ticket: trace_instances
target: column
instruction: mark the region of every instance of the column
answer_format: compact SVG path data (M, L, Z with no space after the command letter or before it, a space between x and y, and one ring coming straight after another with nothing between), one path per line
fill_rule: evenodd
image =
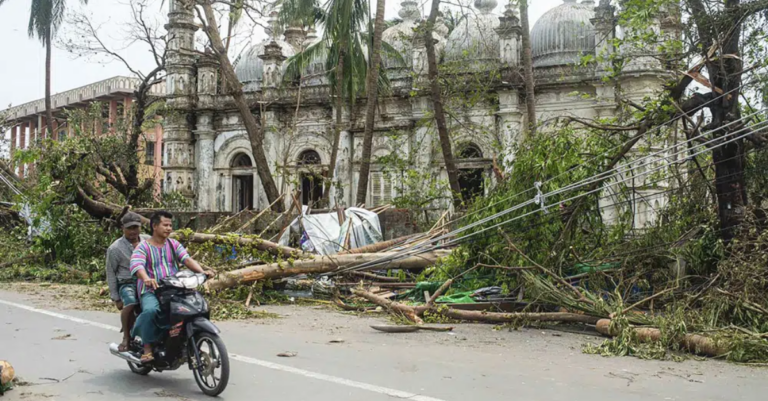
M58 141L60 139L59 136L59 125L58 120L54 119L53 124L53 134L52 132L51 137L54 141ZM32 142L31 138L30 137L30 142Z
M511 171L511 165L514 158L514 145L518 143L522 140L521 134L523 126L523 116L517 90L508 90L506 91L499 91L499 111L497 114L499 117L499 132L504 152L504 159L498 161L507 174Z
M350 197L352 190L351 186L352 176L352 141L353 135L348 131L345 130L340 132L339 150L337 159L336 170L333 174L333 178L330 197L332 206L334 204L345 207L350 206L352 201Z
M123 101L123 116L124 118L128 118L129 113L132 106L133 99L130 97L126 96Z
M46 118L41 115L38 119L39 139L40 143L41 142L46 140L48 134L47 129L47 125Z
M110 134L115 132L115 126L117 122L117 101L115 100L110 100L109 105L109 118L108 122L109 130Z
M211 211L213 205L214 181L213 163L214 165L214 146L215 132L213 129L213 116L211 112L206 112L198 114L197 125L197 129L193 132L197 140L198 150L198 154L196 158L197 182L197 205L199 211Z
M170 192L178 192L189 198L195 198L195 178L194 147L192 144L192 139L191 130L187 121L186 115L175 114L167 118L164 128L164 133L165 151L163 156L164 164L163 169L165 177L165 191Z
M420 171L426 171L430 169L432 160L432 147L434 136L434 130L429 127L433 124L425 122L425 118L431 111L431 102L425 95L412 99L413 117L416 123L416 130L411 145L412 153L412 159L414 160L416 169Z
M39 145L39 136L40 126L38 125L39 119L33 118L29 123L29 143ZM30 171L34 171L35 166L34 164L30 166Z
M15 126L10 128L10 154L11 166L10 166L13 171L14 168L13 157L16 147L16 139L18 136L18 126Z
M156 122L155 129L155 157L153 162L154 170L155 190L154 194L156 198L160 196L162 192L162 187L160 183L163 177L162 171L163 159L162 145L163 139L163 129L162 124Z
M39 128L38 119L32 119L29 123L29 128L30 142L34 143L38 143L39 141Z
M17 131L19 138L19 149L23 150L26 149L26 123L22 123L17 126ZM19 177L24 179L25 173L25 166L23 163L19 165Z
M194 106L196 61L197 55L194 49L194 35L198 27L195 23L194 0L169 0L168 23L166 27L169 39L167 48L166 71L166 105L168 109L168 116L164 121L163 140L165 144L163 172L165 183L164 191L172 192L176 191L191 199L195 197L195 149L191 127L191 112Z

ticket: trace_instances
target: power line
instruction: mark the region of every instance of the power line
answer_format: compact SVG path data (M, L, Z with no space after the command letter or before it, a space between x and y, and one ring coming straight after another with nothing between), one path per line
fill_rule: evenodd
M659 131L666 125L671 124L684 117L689 117L694 115L705 108L709 104L714 102L747 85L747 83L743 83L740 86L718 96L704 103L693 110L681 114L667 122L658 126L647 132L644 134L646 135L658 130ZM548 183L569 173L575 171L578 167L583 167L588 163L607 155L614 150L623 147L635 138L630 138L624 142L609 149L599 155L593 157L588 160L561 173L547 180L543 184ZM537 190L534 186L525 190L477 210L475 210L460 217L455 220L457 222L477 213L526 193Z
M341 271L354 270L377 265L390 260L396 260L400 258L429 251L438 248L433 245L429 246L424 244L434 244L447 238L454 237L458 234L530 205L534 204L534 200L529 200L466 226L419 245L399 255L388 257L347 268ZM747 133L724 141L720 138L716 138L698 144L692 148L687 148L675 154L692 151L698 148L705 148L704 150L690 155L691 158L703 153L717 148L752 134L755 127L764 125L768 123L764 121L751 127L744 127L733 133L731 135L747 130ZM440 246L443 247L454 244L460 241L465 241L469 238L483 232L536 213L547 209L543 201L539 203L541 208L473 233L467 236L451 240ZM608 183L608 188L635 178L649 174L671 165L674 162L667 162L655 168L616 182ZM605 189L605 187L600 187L579 195L578 195L559 202L566 203ZM578 186L568 186L570 191L586 184L582 183ZM603 178L604 181L619 173L615 172ZM676 144L665 149L668 150L680 146ZM722 141L710 147L706 146L717 141ZM723 126L708 132L720 131ZM747 116L733 122L732 123L751 117ZM543 198L550 197L550 193L544 194ZM590 177L582 182L589 183ZM556 191L560 194L565 191Z

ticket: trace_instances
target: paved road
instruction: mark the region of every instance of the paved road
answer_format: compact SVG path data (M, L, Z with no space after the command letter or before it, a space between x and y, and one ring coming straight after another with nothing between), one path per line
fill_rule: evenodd
M490 326L460 326L455 334L421 333L394 335L372 332L367 326L371 321L322 310L287 308L284 319L258 323L226 322L219 324L233 359L230 386L220 398L225 400L344 401L409 399L415 401L509 400L612 400L764 400L768 387L768 371L711 361L677 363L639 360L632 358L607 358L581 354L579 347L586 337L538 330L493 331ZM18 387L1 400L130 400L149 399L204 400L209 398L199 393L190 371L185 369L142 377L131 373L123 361L108 354L107 344L120 337L116 330L117 314L51 309L26 295L0 291L0 358L13 362L18 375L34 385ZM276 353L295 350L299 356L292 358L278 358ZM328 341L343 336L344 343L335 344Z

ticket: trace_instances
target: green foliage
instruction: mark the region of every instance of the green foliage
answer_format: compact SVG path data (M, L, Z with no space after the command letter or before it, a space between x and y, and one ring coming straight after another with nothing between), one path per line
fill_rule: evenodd
M52 259L58 262L73 265L88 264L93 258L103 258L106 250L113 241L121 235L118 230L103 226L97 221L91 219L75 205L64 205L48 209L48 213L42 215L50 224L50 230L44 231L33 239L33 251L45 254L49 254Z

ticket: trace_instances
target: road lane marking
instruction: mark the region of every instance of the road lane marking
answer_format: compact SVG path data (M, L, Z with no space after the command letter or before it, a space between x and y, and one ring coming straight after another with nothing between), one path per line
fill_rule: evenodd
M113 326L101 323L91 321L75 317L54 312L25 305L7 301L0 299L0 303L9 306L54 317L100 328L113 331L120 332L120 328Z
M407 392L351 380L329 375L314 372L275 363L252 358L235 354L229 354L232 359L242 362L256 365L271 369L295 374L315 379L355 388L399 398L416 401L445 401L440 399L429 397Z
M417 394L379 386L315 372L280 364L236 354L230 354L230 358L240 362L259 366L270 369L298 375L313 379L319 380L389 396L415 401L446 401L441 399L425 396ZM119 332L120 328L110 325L92 321L68 315L37 308L26 305L0 299L0 304L17 308L57 318L112 331Z

